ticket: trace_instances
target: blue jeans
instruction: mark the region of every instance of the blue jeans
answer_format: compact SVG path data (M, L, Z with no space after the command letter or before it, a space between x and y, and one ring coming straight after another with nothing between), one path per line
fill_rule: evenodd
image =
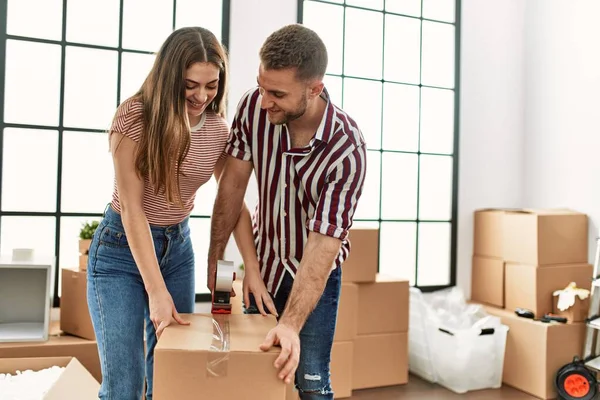
M152 399L154 349L157 341L154 327L149 318L148 296L141 276L130 250L120 215L109 206L93 237L89 252L87 276L87 293L88 305L98 345L102 376L99 398L109 400L141 400L145 381L147 400ZM178 224L164 227L150 226L157 259L168 290L172 297L177 311L181 313L193 313L195 297L194 254L190 237L190 231L187 219ZM144 355L144 329L146 337L146 354Z
M331 352L335 331L339 299L341 287L341 268L336 268L330 275L323 293L316 307L310 315L299 335L301 348L299 363L295 378L295 384L301 400L332 400L334 396L330 379L330 368ZM286 274L277 295L273 299L278 313L281 318L294 281L290 273ZM256 306L255 299L250 295L250 306L244 309L244 313L253 314L259 312Z

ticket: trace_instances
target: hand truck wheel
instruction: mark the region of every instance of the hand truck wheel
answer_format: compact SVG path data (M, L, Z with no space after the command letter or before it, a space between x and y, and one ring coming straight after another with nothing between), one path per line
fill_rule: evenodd
M598 383L594 375L577 356L572 362L562 367L557 373L555 379L555 386L559 399L566 400L594 400L598 392Z

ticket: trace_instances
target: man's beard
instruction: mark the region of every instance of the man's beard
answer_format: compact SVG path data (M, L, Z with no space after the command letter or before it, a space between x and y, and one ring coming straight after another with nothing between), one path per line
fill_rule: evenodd
M286 124L299 118L303 116L306 111L307 106L307 102L306 95L303 95L299 107L295 111L291 112L286 111L281 119L270 121L272 123L276 125L281 125Z

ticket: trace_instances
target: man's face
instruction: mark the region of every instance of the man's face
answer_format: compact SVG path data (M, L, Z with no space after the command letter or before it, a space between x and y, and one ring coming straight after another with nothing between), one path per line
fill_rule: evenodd
M309 84L296 78L296 70L293 68L278 70L265 70L261 64L259 68L259 72L257 80L260 89L261 99L261 108L267 111L269 121L273 124L279 125L288 123L300 117L305 113L307 106L307 97L310 91Z

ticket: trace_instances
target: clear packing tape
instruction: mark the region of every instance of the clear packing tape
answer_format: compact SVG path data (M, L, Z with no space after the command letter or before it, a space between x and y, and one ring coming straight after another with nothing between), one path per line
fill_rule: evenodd
M217 315L213 315L212 321L213 325L212 340L209 350L206 368L208 377L215 377L215 378L227 376L230 346L230 325L228 315Z

